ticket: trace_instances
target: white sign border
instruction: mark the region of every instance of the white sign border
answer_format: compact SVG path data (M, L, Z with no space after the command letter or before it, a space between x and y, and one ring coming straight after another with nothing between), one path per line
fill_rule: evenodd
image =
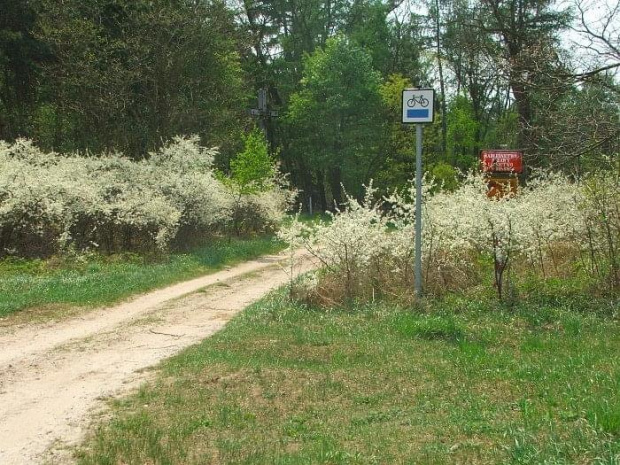
M408 89L403 89L401 99L401 120L402 124L430 124L434 123L435 117L435 90L432 88L406 88ZM407 111L405 96L406 92L421 92L423 97L429 100L430 106L430 117L422 119L414 120L406 117L406 109Z

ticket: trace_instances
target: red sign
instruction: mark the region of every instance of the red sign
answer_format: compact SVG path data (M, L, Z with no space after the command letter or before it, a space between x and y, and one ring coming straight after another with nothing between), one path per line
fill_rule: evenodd
M523 165L522 161L523 155L522 151L508 150L481 150L481 163L483 172L500 173L522 173L523 169Z

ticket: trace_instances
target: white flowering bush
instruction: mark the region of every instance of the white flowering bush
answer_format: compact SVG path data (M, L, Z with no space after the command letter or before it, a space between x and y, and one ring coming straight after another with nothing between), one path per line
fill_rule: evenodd
M504 274L514 262L543 277L563 275L578 269L606 269L600 276L609 280L611 287L618 286L618 252L620 232L620 197L617 178L609 174L594 176L582 183L576 183L563 176L550 173L539 173L516 192L508 195L488 198L486 180L482 175L473 173L466 176L454 192L440 191L434 194L433 180L425 180L423 219L423 275L426 292L440 293L446 290L466 287L480 281L481 259L493 265L495 286L501 300L506 280ZM324 279L318 281L315 293L329 295L332 300L347 298L367 299L378 294L410 295L413 281L415 198L415 185L406 192L393 194L381 200L373 201L375 192L371 187L362 203L349 197L345 209L333 215L332 221L309 226L297 221L280 233L293 247L305 247L324 264Z
M239 221L232 226L237 234L255 231L270 232L276 231L284 219L286 211L290 210L297 195L295 190L290 188L285 184L275 184L267 190L240 195L233 194L234 200L234 207L233 214Z
M459 196L478 198L480 186L475 182L464 184L458 193L451 193L440 190L434 194L438 187L433 179L425 177L423 181L423 226L422 236L423 272L423 283L427 292L438 292L443 289L455 289L464 288L472 284L476 277L475 269L472 265L472 250L476 247L458 230L466 226L461 213L468 207L458 201ZM394 235L392 250L400 256L404 266L412 266L414 258L415 183L414 181L404 193L393 193L386 199L391 206L390 217L397 229L389 236Z
M214 176L213 162L217 151L200 147L198 137L184 138L178 137L155 153L151 153L148 162L150 175L145 182L150 183L153 188L170 201L176 210L180 212L180 224L185 226L190 225L201 228L207 228L226 222L229 216L230 207L222 183Z
M306 248L322 265L321 275L324 279L312 280L316 285L312 294L322 303L333 304L345 299L360 299L371 300L386 294L401 293L408 283L412 283L412 268L410 259L413 253L413 236L407 237L406 227L396 228L393 223L394 217L385 213L386 202L375 200L376 190L370 185L366 190L366 196L360 202L348 195L341 210L333 214L329 212L329 219L308 224L296 219L278 233L280 238L289 244L291 252L301 247ZM310 291L310 287L304 280L304 288Z
M180 243L189 240L187 235L224 232L230 223L233 207L228 187L214 175L213 161L216 151L199 147L197 138L178 137L144 160L136 162L117 154L91 155L43 153L28 140L19 140L12 145L0 141L0 254L41 255L52 253L71 247L79 250L100 249L109 252L124 250L165 249L174 241ZM260 230L267 222L271 226L283 215L286 202L284 188L263 191L260 196L244 195L242 199L264 212L258 219L254 218L254 226Z
M552 173L541 172L528 182L527 188L521 190L517 206L519 232L521 235L519 252L528 263L544 278L550 275L560 276L566 264L564 258L571 260L583 245L582 237L585 224L583 186L578 185L563 176Z

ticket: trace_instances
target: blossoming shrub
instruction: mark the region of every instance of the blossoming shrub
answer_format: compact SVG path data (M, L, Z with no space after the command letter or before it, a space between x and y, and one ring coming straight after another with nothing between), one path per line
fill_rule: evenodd
M351 298L356 297L370 298L373 292L381 290L388 292L386 287L392 280L383 280L393 269L397 269L401 259L408 252L394 253L389 243L393 237L386 234L388 217L381 212L381 204L372 201L374 190L370 187L363 202L359 203L350 197L343 209L336 214L332 214L330 220L311 224L295 221L279 233L281 238L289 242L294 249L304 245L323 265L322 272L340 279L322 280L322 285L335 287L324 292L317 288L317 296L329 301L329 296L334 295ZM410 267L399 269L398 277L405 280L409 279ZM384 286L377 286L380 281ZM396 274L391 278L396 279Z
M545 277L560 276L585 270L606 267L600 274L613 287L618 285L619 195L617 179L609 175L597 175L579 185L558 174L539 173L515 194L497 198L488 198L486 181L480 174L469 174L454 192L440 191L432 195L433 182L425 181L423 220L423 280L426 293L439 294L449 290L465 288L481 282L481 261L493 264L495 285L501 300L505 274L513 264L520 264L519 270ZM335 214L331 223L321 222L311 227L296 221L280 235L294 247L304 246L325 265L323 274L310 294L323 300L341 301L346 298L367 299L382 294L397 296L411 295L413 285L415 189L412 185L408 191L373 202L374 190L369 189L363 203L350 198L342 211Z
M232 220L229 224L237 235L255 231L273 232L277 230L283 218L283 213L291 208L296 195L295 191L288 188L286 184L274 184L274 185L267 190L259 191L245 194L233 193L229 197L229 201L232 197L232 207L230 214ZM235 187L227 186L229 190Z
M118 154L105 154L97 157L72 154L43 153L29 141L20 140L11 145L0 141L0 254L45 255L70 247L78 249L99 248L108 252L123 250L166 249L174 239L177 244L188 240L189 235L207 232L225 232L229 226L233 207L227 187L215 177L213 167L214 150L200 147L197 138L178 137L142 161L134 162ZM262 193L261 199L247 198L248 202L262 202L266 205L254 219L253 227L258 230L270 227L283 216L288 198L284 189L275 188Z

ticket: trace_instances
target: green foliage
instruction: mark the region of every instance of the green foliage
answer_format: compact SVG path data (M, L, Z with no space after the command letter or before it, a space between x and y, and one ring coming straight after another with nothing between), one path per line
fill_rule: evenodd
M433 165L430 170L430 175L437 185L440 188L447 191L454 191L458 186L457 170L452 166L444 162L440 162Z
M409 127L402 125L398 116L402 110L402 91L411 86L410 80L401 74L392 74L380 85L379 90L383 105L383 117L387 122L384 126L384 143L381 150L382 165L375 175L374 180L376 186L386 191L395 188L403 188L414 173L415 167L415 132Z
M333 199L338 203L342 201L341 182L347 190L356 194L360 193L362 183L368 181L376 164L375 160L380 143L381 123L379 117L381 109L381 98L379 93L380 75L372 68L372 59L365 51L343 36L338 36L328 40L324 50L319 49L305 60L301 91L292 95L286 119L292 128L296 153L306 159L308 165L323 172L330 186Z
M65 151L76 150L120 150L135 158L145 157L148 151L158 148L162 142L180 134L194 133L200 135L204 144L216 145L226 152L235 143L233 134L242 128L238 98L244 94L237 36L232 13L223 3L190 3L177 0L136 1L114 0L103 2L92 0L69 0L61 3L49 0L40 0L34 8L36 21L35 30L37 39L46 45L53 57L41 65L40 108L27 135L38 140L44 148Z
M372 0L354 2L351 6L348 21L346 27L347 36L355 43L364 49L368 51L372 58L373 68L383 73L389 71L391 59L390 46L390 30L387 18L389 11L389 7L380 0Z
M476 120L472 104L466 97L459 95L449 105L447 120L447 133L449 158L453 165L465 170L475 168L478 160L478 142L477 137L479 133L479 122Z
M489 129L483 143L484 148L517 147L517 139L519 131L519 125L518 116L515 111L507 111L500 116Z
M36 14L32 2L24 2L12 0L0 0L0 71L0 140L14 138L28 131L31 125L32 113L36 107L36 102L41 90L38 86L39 75L39 66L50 58L45 44L36 38L34 32L36 20Z
M290 207L296 195L296 191L288 190L288 179L279 172L277 164L268 151L268 144L260 129L255 129L243 138L245 147L230 163L230 176L228 177L221 173L219 177L229 188L228 197L231 203L230 222L233 231L238 235L245 233L255 233L256 231L273 232L283 218L285 210ZM269 216L269 221L262 221Z
M402 110L402 91L412 85L409 79L401 74L391 74L380 84L379 91L383 103L389 112L397 112Z
M557 58L559 34L568 28L570 20L570 13L567 7L563 9L550 0L493 0L481 3L480 23L482 24L481 32L492 30L498 35L493 39L496 46L490 58L496 62L500 69L504 63L503 70L507 77L506 83L512 92L514 100L514 109L518 115L518 131L516 147L536 153L539 134L545 128L539 125L538 117L548 111L545 105L539 105L540 97L545 102L547 95L552 100L558 96L557 91L547 92L542 89L557 87L557 79L566 78L566 70L561 62Z
M264 191L272 187L277 171L274 159L269 153L268 144L261 130L257 128L244 137L244 150L238 154L230 161L230 179L235 186L244 194L249 194Z
M540 104L545 106L546 110L538 116L537 125L545 128L540 133L537 143L546 156L544 164L560 168L566 172L574 172L579 175L595 171L604 166L607 155L620 153L620 114L618 110L620 87L608 78L601 78L586 83L578 88L572 85L560 95L555 95L547 102L542 94L539 98ZM570 158L565 156L571 154Z

